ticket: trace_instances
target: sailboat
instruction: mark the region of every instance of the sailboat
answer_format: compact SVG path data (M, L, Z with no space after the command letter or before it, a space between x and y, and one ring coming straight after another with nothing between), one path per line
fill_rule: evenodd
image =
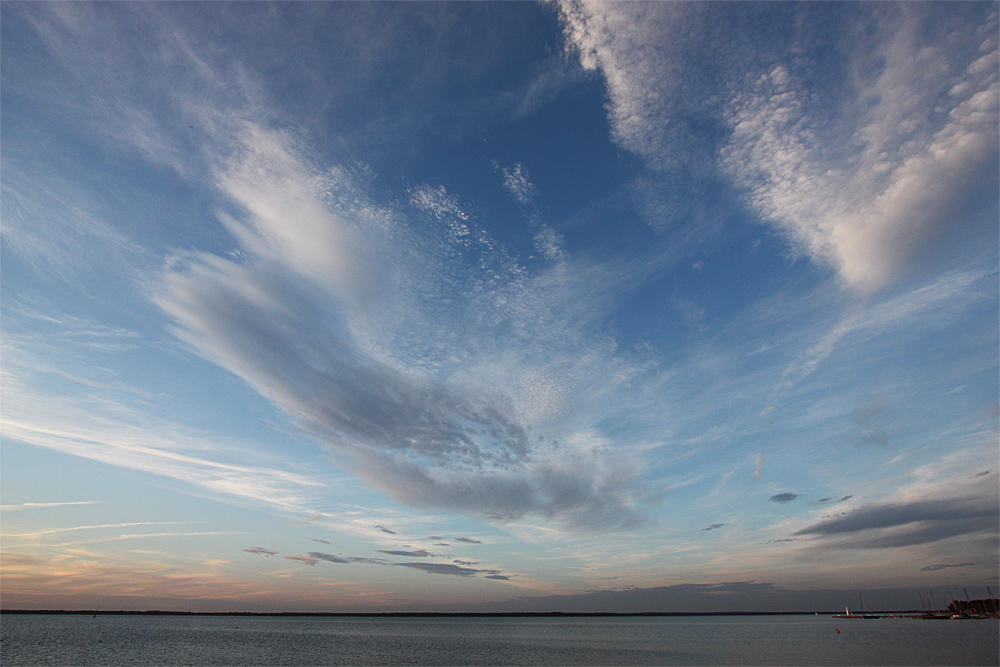
M861 601L862 613L861 618L866 619L877 619L881 617L873 614L868 614L864 602L863 595L859 590L859 596Z

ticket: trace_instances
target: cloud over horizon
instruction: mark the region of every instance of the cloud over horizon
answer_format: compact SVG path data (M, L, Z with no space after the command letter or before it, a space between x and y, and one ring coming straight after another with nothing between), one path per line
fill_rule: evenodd
M837 603L837 590L929 588L961 576L973 587L995 582L1000 542L998 316L1000 46L997 3L638 3L560 0L537 3L0 3L3 97L1 359L3 601L42 608L64 589L71 600L149 601L208 609L463 609L464 604L527 609L772 609Z

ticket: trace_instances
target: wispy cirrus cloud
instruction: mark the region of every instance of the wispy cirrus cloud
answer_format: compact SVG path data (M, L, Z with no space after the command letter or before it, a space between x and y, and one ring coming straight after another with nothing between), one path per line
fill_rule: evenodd
M0 511L19 511L33 509L40 509L79 505L91 505L98 504L98 501L68 501L64 502L32 503L33 502L24 503L0 505Z
M338 453L338 462L384 492L407 504L472 512L501 522L532 513L580 527L610 526L637 521L630 493L635 480L623 465L606 460L586 439L567 437L558 448L550 442L529 443L528 427L555 425L575 383L584 381L582 364L600 369L597 376L615 382L625 366L613 356L598 351L601 342L580 338L559 288L546 273L534 279L479 232L471 238L471 248L486 271L471 268L462 256L470 251L464 235L455 235L455 224L469 225L445 193L421 190L419 208L450 224L429 242L410 235L406 211L377 206L347 171L321 177L300 159L288 137L248 125L243 132L243 156L219 167L218 183L236 207L221 218L248 259L238 262L203 253L186 256L164 275L164 288L156 300L176 324L174 332L197 353L236 374ZM528 380L555 394L548 407L520 391ZM592 462L591 467L568 466L569 445ZM450 305L426 300L425 291L445 289ZM595 398L611 387L594 387L592 374L586 381ZM376 259L384 252L398 258L392 267ZM538 366L541 352L555 356ZM561 334L559 349L547 342ZM555 374L566 364L571 374Z
M263 503L284 511L300 513L310 510L309 490L320 486L322 482L302 474L264 465L251 465L215 459L205 455L206 451L224 452L228 447L193 434L180 432L172 424L144 424L142 419L128 424L118 420L99 417L75 404L63 405L59 415L40 421L11 419L7 417L0 420L0 429L6 438L118 466L144 471L194 485L219 496L237 499L242 502Z
M109 284L138 287L143 336L114 325L36 318L22 336L5 297L4 437L190 484L186 489L212 498L267 506L302 521L280 523L340 533L336 548L419 560L403 565L417 573L508 580L476 562L429 563L431 544L386 537L469 531L460 518L453 525L427 511L469 515L504 525L480 539L430 537L449 549L482 543L481 558L505 547L503 534L542 544L597 539L559 531L636 527L626 538L632 558L661 582L666 561L723 537L737 552L699 561L698 581L745 566L764 543L775 547L774 565L799 553L861 542L920 551L918 564L991 560L925 548L948 522L893 519L890 505L926 511L940 497L870 496L944 462L943 443L968 451L985 443L955 478L960 485L990 467L996 435L993 254L897 291L879 290L916 268L922 252L955 231L989 235L960 199L985 201L976 188L988 177L995 17L971 5L950 22L928 20L924 9L864 6L842 15L838 4L566 3L560 4L566 34L585 69L601 72L613 140L643 164L629 192L655 234L639 229L649 246L614 261L600 236L618 236L622 201L591 208L582 190L546 193L560 150L549 146L508 145L485 189L495 196L497 172L526 220L487 219L483 202L446 186L405 183L395 189L398 160L388 170L363 164L388 146L417 146L415 129L449 118L419 140L451 140L516 106L516 116L578 79L580 68L550 52L524 101L523 71L496 111L497 92L438 103L435 90L483 90L473 71L436 51L457 24L452 8L411 5L389 11L395 22L364 4L188 9L185 5L5 5L5 18L34 20L57 66L39 59L19 88L53 95L45 107L72 118L81 141L126 158L115 187L97 197L139 201L140 214L113 213L103 220L73 195L62 203L28 166L36 147L21 145L6 201L17 217L7 247L39 268L59 264L66 282L110 255L126 265ZM214 409L242 418L247 412L275 427L259 447L248 440L210 437L149 416L164 406L115 379L98 355L134 353L145 363L154 344L183 359L185 380L212 378L227 386ZM425 516L406 516L408 509L353 513L337 506L347 494L323 475L329 461ZM761 222L824 272L776 266L770 243L740 237ZM833 499L866 496L857 509L900 523L833 531ZM541 215L541 203L584 205L609 217L583 230ZM318 552L285 551L295 563L339 569L342 564L394 565L387 560ZM163 213L164 224L137 224L155 191L183 192L191 207ZM432 43L413 39L406 17L442 11ZM323 464L298 467L293 459L311 448L288 443L304 433L324 445ZM291 26L307 25L342 47L327 60ZM770 257L752 268L738 261L736 248L704 241L736 237L736 246ZM641 531L644 510L662 501L660 529ZM961 533L959 543L987 543L989 529ZM413 44L448 66L420 67ZM993 400L990 416L973 416L970 402ZM441 167L491 159L477 150ZM32 85L45 66L67 75ZM608 543L600 566L620 570ZM153 247L147 254L130 245L134 233ZM769 539L823 524L826 531ZM712 244L715 258L687 256ZM16 295L23 320L31 296ZM281 555L259 546L244 551L265 556ZM733 593L737 586L704 591L709 595ZM364 552L350 538L373 541Z
M178 521L164 522L130 522L111 524L107 524L76 526L66 528L50 529L42 530L30 533L6 533L5 537L40 537L45 535L79 531L87 531L107 529L115 529L125 527L129 527L159 525L182 525L192 523Z
M242 502L259 503L297 514L313 515L309 497L322 485L319 480L288 468L270 455L234 441L214 438L182 424L149 414L150 392L138 389L107 368L117 356L132 354L162 355L162 346L135 331L72 315L47 316L25 304L8 307L3 345L4 412L0 418L0 431L4 438L122 467L139 470L193 485L201 492ZM103 379L99 382L77 377L78 373L96 374Z

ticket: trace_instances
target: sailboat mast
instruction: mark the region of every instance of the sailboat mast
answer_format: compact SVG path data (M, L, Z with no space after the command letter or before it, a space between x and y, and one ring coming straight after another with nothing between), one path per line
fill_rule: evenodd
M958 608L949 588L946 589L951 600L951 605L948 607L950 612L954 607L954 613L958 613Z

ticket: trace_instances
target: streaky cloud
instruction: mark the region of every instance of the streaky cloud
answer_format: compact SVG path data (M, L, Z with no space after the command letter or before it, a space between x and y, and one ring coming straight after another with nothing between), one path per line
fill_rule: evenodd
M285 555L284 558L305 565L315 566L317 562L317 558L310 555Z
M921 568L921 571L938 571L946 569L970 567L977 564L972 562L968 562L967 563L939 564L928 565Z
M341 564L345 564L353 562L351 559L341 557L331 554L320 552L308 552L308 556L314 559Z
M66 502L37 503L32 502L24 503L0 505L0 511L19 511L33 509L40 509L79 505L89 505L98 504L98 501L70 501Z
M415 550L411 551L405 550L376 550L384 554L404 557L428 557L434 555L422 549L420 550Z
M1000 532L1000 512L995 494L937 499L863 506L844 515L820 521L795 532L795 536L814 536L826 538L836 547L874 549L901 547L935 542L955 536L973 534L996 535Z
M474 244L488 271L483 276L458 256L446 260L442 253L462 250L445 229L433 244L415 240L404 212L375 204L347 170L334 169L321 176L300 158L295 143L286 136L247 124L242 133L244 156L219 167L218 183L234 204L234 212L219 216L245 253L240 262L201 252L182 257L164 275L164 288L156 301L175 322L174 333L198 354L238 375L308 432L335 450L338 463L386 494L408 505L466 512L504 523L532 513L582 529L602 529L639 523L633 491L638 481L625 460L606 460L585 430L564 438L559 448L543 441L529 447L527 411L546 407L518 386L531 378L559 391L567 407L573 382L594 382L580 369L561 379L536 361L542 350L554 352L559 363L579 364L571 355L574 320L559 320L566 303L547 300L557 295L548 284L532 286L526 272L477 231ZM451 303L466 309L458 338L440 328L452 316L426 300L425 289L438 289L450 280ZM617 382L625 369L615 357L587 351L595 344L583 340L584 363L599 363L601 375ZM460 217L443 192L422 191L422 208L448 220ZM515 328L510 338L496 338L497 316L521 327L536 317L552 329L539 338L541 327ZM463 358L461 365L442 359L441 334L454 346L448 356ZM559 351L545 343L550 336L562 334ZM376 259L383 253L399 259L391 266ZM610 386L587 392L595 402ZM485 387L476 370L495 376ZM566 443L576 441L582 449L572 454ZM508 362L522 358L520 374ZM590 459L588 466L578 466L581 455Z
M445 563L395 563L396 566L420 570L432 574L437 574L464 577L471 577L483 572L474 568L462 567L457 565Z
M271 556L279 554L279 552L261 547L255 547L251 547L243 550L246 552L258 555Z

